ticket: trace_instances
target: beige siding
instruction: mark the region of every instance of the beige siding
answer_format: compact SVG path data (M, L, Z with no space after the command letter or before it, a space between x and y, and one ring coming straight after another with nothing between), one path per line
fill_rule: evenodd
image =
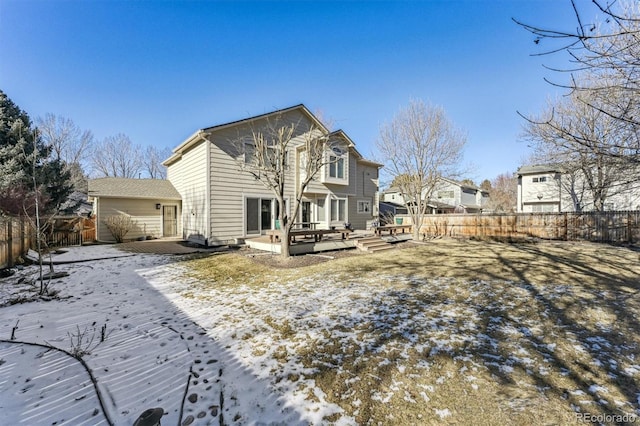
M207 204L207 147L208 143L202 141L183 154L181 158L169 166L167 170L167 177L182 197L182 213L181 217L182 227L182 237L203 244L209 238L207 226L207 219L209 215Z
M275 199L273 192L247 172L241 170L244 161L243 142L251 142L252 132L262 130L268 123L266 118L215 129L208 137L209 142L202 142L183 154L181 158L168 167L168 178L182 196L184 232L186 238L197 239L193 236L201 236L201 241L213 245L230 243L235 240L247 237L245 207L247 198ZM347 199L347 215L351 216L351 209L357 209L357 203L347 198L358 195L358 191L375 202L376 184L372 184L374 177L367 174L372 170L377 183L377 169L373 167L363 169L365 175L359 177L360 167L353 150L349 155L349 161L346 167L350 185L320 184L321 176L306 191L312 201L323 194ZM271 125L295 124L297 135L289 153L289 173L286 180L285 195L290 215L296 187L299 182L297 178L297 156L294 148L304 142L304 134L309 131L310 123L309 118L299 110L294 110L279 118L271 118ZM367 219L357 217L357 224L365 223ZM327 212L331 206L327 197Z
M99 241L112 242L115 240L105 225L105 220L110 216L124 214L131 216L135 225L126 235L125 240L132 240L142 237L151 236L155 238L163 237L163 215L162 205L173 205L178 207L178 213L180 210L180 202L175 200L133 199L109 198L102 197L97 199L96 205L97 219L97 237ZM156 209L156 203L161 204L161 209ZM178 230L182 226L179 220L178 225Z
M240 170L244 159L240 151L242 140L251 141L251 132L260 129L261 123L253 123L253 126L245 125L223 129L217 132L209 139L213 142L210 147L211 162L210 166L211 184L210 197L211 213L210 217L211 235L211 244L223 244L231 242L237 238L243 238L247 236L245 228L245 198L250 197L275 198L274 193L247 172ZM286 180L285 195L289 200L293 199L295 184L295 154L292 150L289 154L289 174ZM302 129L309 124L303 115L296 111L283 119L279 125L295 123L300 123ZM293 145L301 143L303 137L297 137L298 142ZM287 203L291 208L291 202Z

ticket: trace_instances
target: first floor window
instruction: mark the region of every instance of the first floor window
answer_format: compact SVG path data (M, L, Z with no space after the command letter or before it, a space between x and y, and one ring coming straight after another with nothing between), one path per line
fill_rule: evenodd
M544 203L540 204L536 204L532 205L532 212L538 213L542 213L557 212L558 210L557 204L551 203Z
M370 213L371 211L371 202L368 200L358 200L357 205L357 213L361 214L364 213Z
M331 199L331 221L344 221L346 216L346 199Z

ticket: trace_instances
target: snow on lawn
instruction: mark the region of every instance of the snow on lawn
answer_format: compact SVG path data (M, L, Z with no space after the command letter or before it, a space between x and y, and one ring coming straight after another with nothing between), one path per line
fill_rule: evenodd
M616 323L593 306L592 300L603 295L578 293L571 287L550 285L533 287L527 284L410 277L402 275L360 274L344 280L327 271L258 285L213 283L194 279L178 256L136 255L114 259L57 265L56 270L71 274L53 284L61 298L0 307L0 338L8 340L16 324L15 341L42 343L69 350L71 337L85 331L99 341L102 327L106 324L106 339L82 357L95 376L109 418L116 424L131 424L146 408L161 407L166 411L161 424L294 424L421 423L458 422L475 400L485 404L487 395L502 395L497 411L524 412L541 409L538 404L556 398L569 410L584 411L594 405L640 416L640 395L617 386L617 382L640 383L637 346L623 343ZM8 424L107 424L89 377L77 360L56 351L14 343L0 343L0 411ZM590 307L600 322L592 328L572 326L555 307L568 301ZM14 298L24 293L24 285L7 284L13 277L0 281L1 297Z
M437 393L453 381L462 381L461 393L479 395L486 391L475 377L483 374L503 383L514 382L519 389L530 389L543 400L569 375L565 385L580 388L589 394L587 405L594 401L605 406L609 403L604 397L614 398L620 412L640 414L636 398L623 390L609 393L603 383L625 372L627 380L640 381L640 374L634 369L638 348L621 345L609 340L611 334L575 329L553 320L557 315L551 304L556 298L569 297L579 302L582 296L563 286L534 287L517 283L461 282L451 279L424 279L373 274L340 281L326 272L288 281L275 281L265 285L220 285L187 278L189 272L173 265L167 265L146 276L150 282L201 326L233 355L235 363L267 383L284 406L297 410L304 421L317 422L322 419L340 423L366 422L372 419L395 422L449 419L455 423L456 408L442 405ZM272 419L266 407L246 406L244 383L225 378L233 400L224 408L240 420ZM587 374L577 378L577 367L569 371L570 362L580 364L586 362L571 351L574 345L590 345L585 348L584 360L606 363L605 375ZM446 357L458 366L458 372L447 371L434 378L440 357ZM535 402L525 399L508 402L516 410L535 410ZM416 407L415 416L398 417L412 405ZM371 414L381 406L389 406L383 413ZM424 404L435 398L440 405ZM582 410L578 401L573 410Z
M142 277L141 272L173 260L167 256L140 255L121 257L123 253L107 246L71 249L57 260L72 261L76 249L79 258L94 258L103 260L57 265L54 270L68 272L70 276L53 281L52 288L59 291L59 299L16 304L0 308L0 353L0 423L15 425L61 424L78 425L108 424L88 373L76 359L62 352L15 342L28 342L52 346L72 352L72 341L83 335L82 344L75 347L90 352L82 357L96 378L107 416L115 425L131 424L148 408L161 407L166 411L162 424L177 424L180 417L200 418L200 424L218 424L220 405L219 360L215 357L222 351L212 339ZM29 267L15 276L0 280L2 301L30 298L33 294L25 283L13 284L20 276L28 278L35 276L35 267ZM6 342L15 330L15 341ZM105 340L100 343L103 325Z

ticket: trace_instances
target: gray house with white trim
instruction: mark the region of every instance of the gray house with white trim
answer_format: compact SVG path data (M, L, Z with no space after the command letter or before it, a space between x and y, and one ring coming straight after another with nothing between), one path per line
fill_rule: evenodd
M333 226L342 227L347 221L356 229L365 229L368 222L378 217L378 172L381 165L366 159L357 150L353 141L341 130L330 132L303 104L245 119L198 130L173 150L173 155L162 163L167 167L167 178L179 193L182 201L181 229L183 238L205 245L224 245L259 236L276 227L277 202L273 193L248 173L241 171L240 162L244 161L243 149L238 147L238 142L243 140L250 145L252 133L266 127L276 117L281 124L295 124L294 147L287 153L290 173L285 184L286 207L289 211L296 197L295 190L304 155L296 146L302 145L306 133L317 128L330 135L332 146L340 148L327 153L327 163L305 191L299 215L294 221L316 224L317 229L328 229Z

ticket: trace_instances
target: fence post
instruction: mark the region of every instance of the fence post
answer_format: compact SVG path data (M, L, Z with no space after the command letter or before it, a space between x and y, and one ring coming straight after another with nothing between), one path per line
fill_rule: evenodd
M634 243L633 242L633 233L631 223L631 212L629 211L627 211L627 242L630 244Z
M566 241L568 240L568 213L566 212L564 212L564 225L563 240Z
M7 266L9 267L13 267L14 266L13 259L13 222L11 218L10 218L5 222L5 226L7 227L7 234L8 256L8 262Z

